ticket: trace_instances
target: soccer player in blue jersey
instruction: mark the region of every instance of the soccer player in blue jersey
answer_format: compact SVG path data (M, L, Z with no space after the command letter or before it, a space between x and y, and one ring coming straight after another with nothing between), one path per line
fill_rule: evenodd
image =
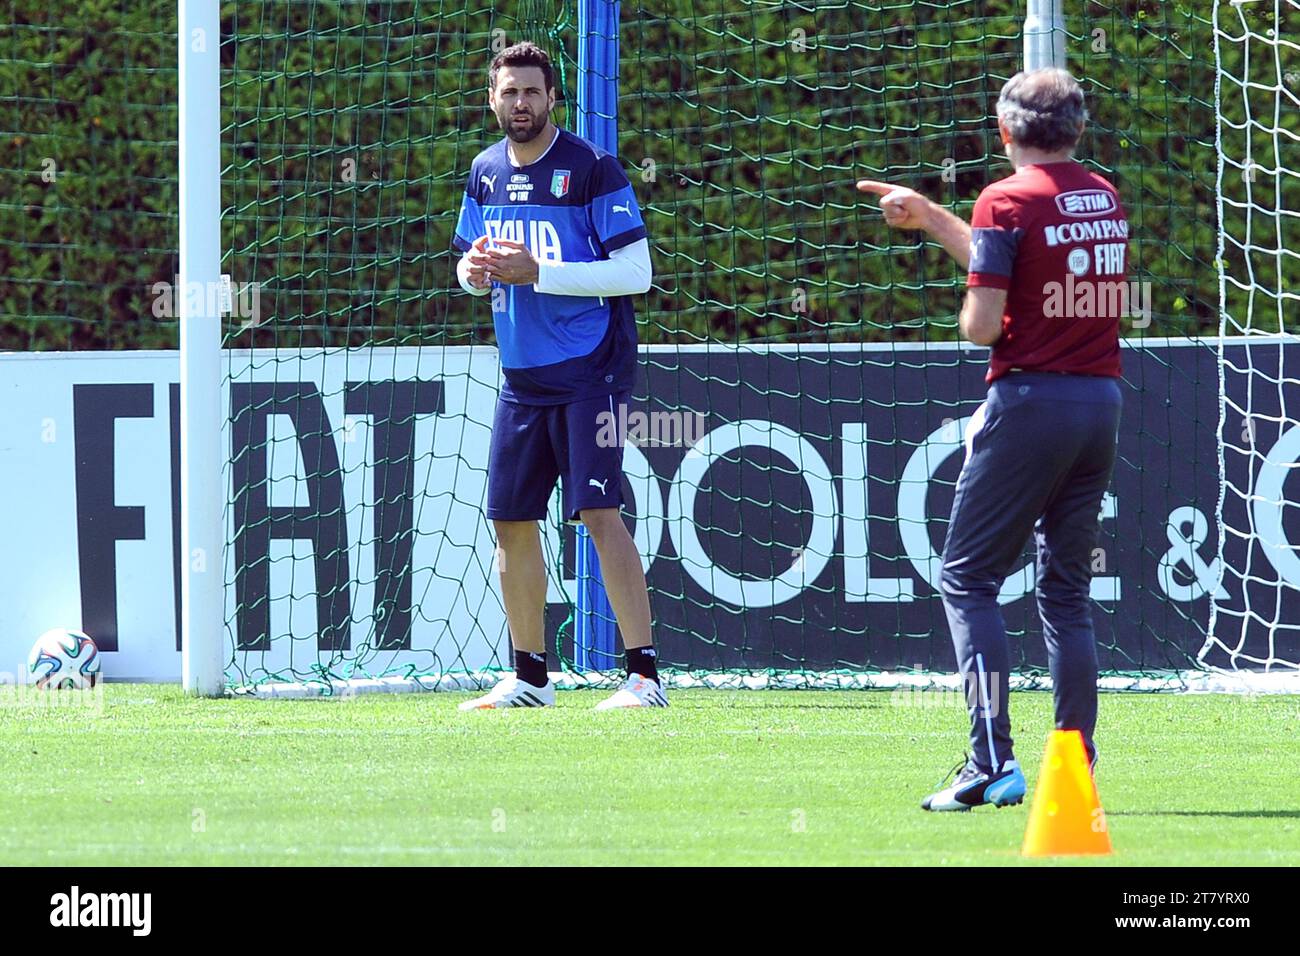
M490 65L489 102L506 136L473 160L453 244L462 254L457 270L461 286L474 295L489 295L505 382L495 412L489 462L487 515L493 522L500 551L500 579L515 660L515 674L502 680L484 696L461 704L461 710L553 705L555 689L547 674L544 638L546 582L539 528L557 479L561 482L565 520L583 522L595 543L608 595L624 640L628 674L623 686L596 709L667 705L651 640L648 592L639 554L621 518L622 438L610 442L609 421L620 422L619 407L630 403L636 364L636 332L631 296L648 292L652 274L646 230L630 183L615 157L550 122L556 96L548 54L532 43L519 43L500 52Z

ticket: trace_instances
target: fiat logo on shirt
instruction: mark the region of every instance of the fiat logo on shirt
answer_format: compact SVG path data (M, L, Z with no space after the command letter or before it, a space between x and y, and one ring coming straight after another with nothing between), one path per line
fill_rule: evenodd
M1067 265L1070 271L1077 277L1082 277L1088 273L1091 262L1091 257L1086 249L1080 248L1074 248L1068 255Z

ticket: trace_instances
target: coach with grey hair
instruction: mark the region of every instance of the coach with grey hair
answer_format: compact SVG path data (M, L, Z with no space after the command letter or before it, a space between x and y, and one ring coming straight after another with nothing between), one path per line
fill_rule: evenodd
M968 290L959 321L962 336L990 349L987 398L970 420L943 556L940 588L970 706L972 754L951 783L921 801L926 810L943 811L1021 803L1027 786L1013 751L1008 708L1009 646L997 596L1032 532L1037 546L1037 602L1054 685L1056 727L1080 730L1091 761L1096 758L1097 658L1089 594L1101 503L1113 471L1121 406L1118 325L1122 308L1104 290L1126 278L1128 221L1114 186L1072 157L1088 118L1080 85L1064 70L1044 69L1015 75L1004 85L997 105L998 130L1015 173L986 187L975 202L971 225L910 189L864 180L856 188L878 195L886 224L898 228L924 230L968 270Z

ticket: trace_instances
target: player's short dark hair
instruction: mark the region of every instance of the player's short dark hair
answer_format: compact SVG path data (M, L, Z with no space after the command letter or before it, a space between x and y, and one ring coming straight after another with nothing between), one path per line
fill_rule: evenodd
M1016 145L1054 152L1077 144L1088 118L1082 87L1065 69L1046 68L1016 74L1003 86L997 105L997 114L1007 127Z
M549 56L544 50L532 42L524 41L501 50L492 60L489 71L489 87L495 90L498 71L504 67L536 67L542 71L545 91L550 92L553 87L553 70Z

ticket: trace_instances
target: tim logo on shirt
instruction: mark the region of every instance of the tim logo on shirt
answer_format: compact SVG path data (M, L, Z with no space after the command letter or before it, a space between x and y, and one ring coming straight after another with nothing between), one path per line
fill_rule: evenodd
M1105 190L1099 189L1088 189L1084 190L1076 190L1060 194L1054 198L1059 210L1064 215L1074 217L1089 217L1107 214L1115 211L1117 207L1114 196Z

